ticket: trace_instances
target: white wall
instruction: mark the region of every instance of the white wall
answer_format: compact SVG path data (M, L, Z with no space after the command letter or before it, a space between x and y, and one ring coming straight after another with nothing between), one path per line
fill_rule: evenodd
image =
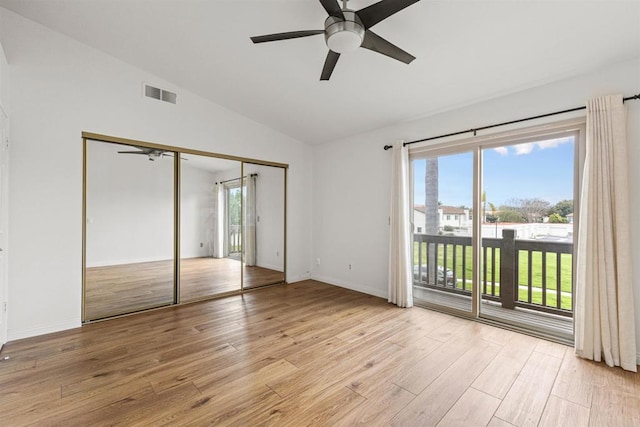
M190 166L184 160L181 165L181 189L180 194L181 198L180 215L180 258L189 258L213 256L213 231L217 215L214 209L214 174L208 171Z
M308 146L161 80L156 77L23 18L0 7L0 39L10 65L12 121L11 130L12 148L10 226L11 261L9 267L9 340L80 326L81 278L81 231L82 167L81 132L85 131L290 164L289 208L288 281L302 280L309 274L311 200L309 192L311 185L312 151ZM178 104L174 105L141 97L142 81L178 92Z
M256 265L283 272L284 264L284 188L284 171L280 168L247 164L245 168L245 174L257 173L256 186L256 214L257 218L256 229Z
M9 68L5 53L2 45L0 42L0 108L1 106L8 116L9 102Z
M313 225L313 278L380 296L387 297L389 188L391 153L383 150L383 146L400 139L413 140L583 105L592 97L606 94L621 93L627 96L640 92L640 59L591 72L587 74L447 112L323 145L314 148ZM640 183L640 107L640 101L628 102L628 130L631 200L631 212L640 212L640 192L634 191ZM632 221L633 265L640 265L640 222ZM640 345L640 267L634 276L636 315L636 328ZM321 265L316 265L316 258L321 259ZM352 271L348 269L348 263L353 263Z
M173 198L174 176L173 159L163 158L150 162L146 156L139 155L117 154L122 150L133 150L133 148L93 141L88 141L87 152L87 238L86 246L87 266L91 267L173 259L174 247L173 229L174 219L174 207Z

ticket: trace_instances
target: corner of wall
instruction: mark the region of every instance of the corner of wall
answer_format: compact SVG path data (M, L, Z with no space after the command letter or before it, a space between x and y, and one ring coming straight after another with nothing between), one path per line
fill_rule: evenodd
M312 275L311 279L332 285L355 291L385 299L387 299L388 295L380 290L367 287L363 286L359 284L349 282L342 280L336 279L329 277Z

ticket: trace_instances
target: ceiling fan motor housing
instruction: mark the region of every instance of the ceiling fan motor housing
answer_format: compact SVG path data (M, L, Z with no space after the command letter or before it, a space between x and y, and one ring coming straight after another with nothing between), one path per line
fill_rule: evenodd
M360 47L364 39L365 31L364 25L354 11L343 10L344 20L338 17L330 16L325 20L325 40L329 49L337 53L341 53L353 51Z

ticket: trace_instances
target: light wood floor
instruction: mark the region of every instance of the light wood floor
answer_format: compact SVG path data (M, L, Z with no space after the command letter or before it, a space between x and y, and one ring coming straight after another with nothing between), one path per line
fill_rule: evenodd
M120 314L171 304L173 300L173 260L160 261L88 268L86 274L86 313L88 319L98 319ZM242 268L241 262L230 258L219 259L208 257L181 259L180 300L184 302L224 293L240 290L241 276L242 273L245 288L253 288L283 282L285 277L282 272L255 266Z
M1 356L11 357L0 363L0 422L1 426L44 425L101 426L223 425L348 426L352 425L449 426L640 426L640 376L576 358L569 347L420 308L400 309L374 297L312 281L295 284L264 289L238 296L149 312L87 325L82 328L6 344Z

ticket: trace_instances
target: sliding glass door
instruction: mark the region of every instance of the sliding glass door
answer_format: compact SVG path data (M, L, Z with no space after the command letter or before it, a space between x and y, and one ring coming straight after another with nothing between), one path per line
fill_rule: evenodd
M550 131L545 129L520 135L480 139L452 148L423 148L412 152L413 188L413 278L415 303L498 322L548 337L568 341L572 339L573 288L575 207L574 201L579 177L576 173L582 126L572 125L565 130Z
M474 157L473 152L468 151L455 154L436 155L413 160L413 222L414 226L413 261L414 297L417 303L447 307L452 310L468 313L472 312L473 277L474 263L472 242L473 226L473 183Z
M482 149L483 168L482 179L482 259L480 316L485 318L531 329L543 334L567 340L572 339L574 218L574 167L578 133L557 135L545 135L519 143L505 144Z

